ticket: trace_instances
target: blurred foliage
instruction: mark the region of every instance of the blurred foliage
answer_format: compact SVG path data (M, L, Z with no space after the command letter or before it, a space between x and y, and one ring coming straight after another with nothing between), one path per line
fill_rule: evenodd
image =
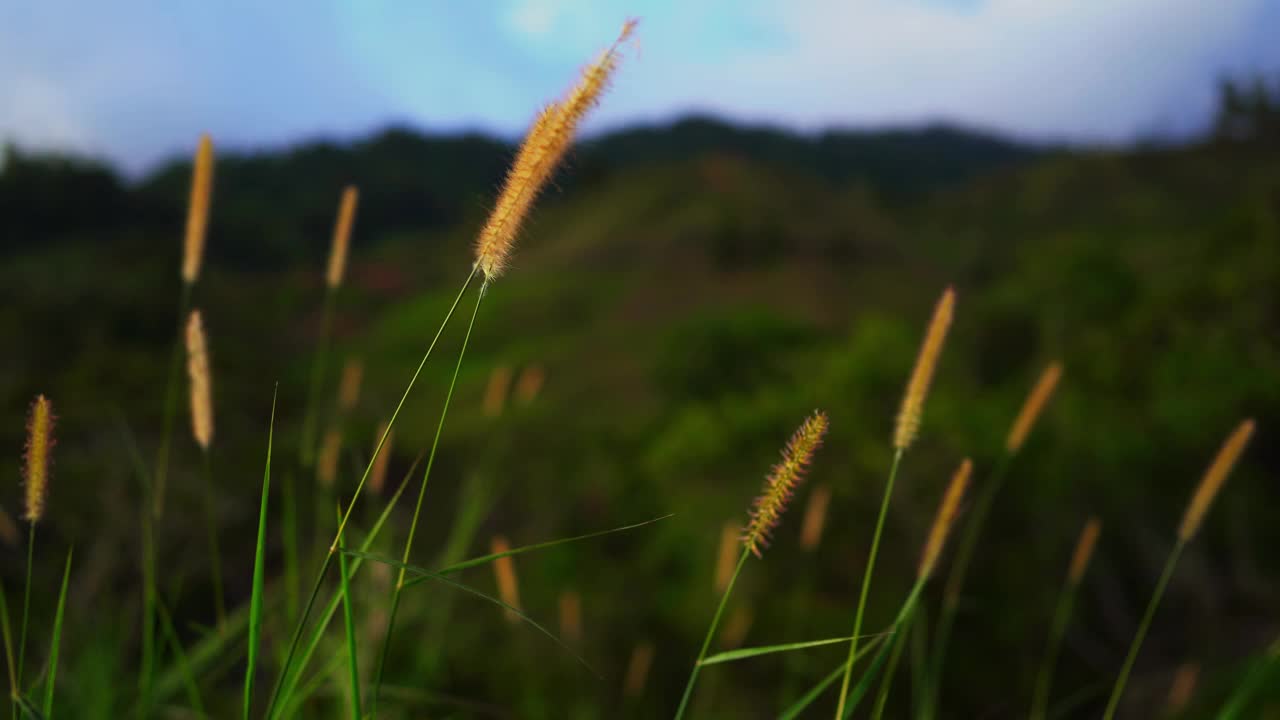
M942 693L948 717L1015 717L1023 710L1074 535L1090 512L1106 523L1097 561L1083 590L1055 686L1064 696L1113 677L1193 485L1222 438L1244 415L1258 418L1259 435L1179 571L1130 686L1133 717L1162 702L1175 667L1191 658L1205 666L1196 713L1227 692L1280 628L1279 506L1280 340L1280 157L1274 96L1249 87L1226 86L1218 132L1193 144L1112 152L1033 148L955 129L795 136L701 119L604 136L583 145L534 218L509 274L488 290L432 480L415 559L433 565L450 539L467 556L482 554L496 532L522 545L676 513L647 529L517 558L524 608L553 627L560 593L582 594L585 656L604 678L598 682L534 631L505 623L495 608L426 584L406 595L388 674L402 716L646 717L670 713L715 603L712 580L721 525L740 520L782 442L810 409L828 410L833 428L810 479L834 487L832 516L821 548L806 554L795 544L800 508L793 508L763 562L750 562L733 604L752 618L743 641L752 645L834 636L846 632L888 460L892 419L932 303L949 282L959 290L958 316L928 405L922 438L907 458L888 526L870 618L883 622L901 601L942 485L961 456L973 456L980 479L1000 453L1009 423L1043 364L1062 358L1066 379L999 497L963 602ZM219 156L208 266L195 295L210 331L218 431L214 456L231 601L247 599L261 457L273 383L281 382L277 447L293 447L319 318L322 259L342 184L361 185L353 263L337 311L338 357L363 356L368 369L359 410L347 421L342 494L350 494L373 440L468 268L471 240L512 149L484 137L438 138L393 129L349 146L314 144L279 153ZM61 692L73 717L111 717L127 708L131 690L112 672L137 660L139 494L121 424L150 459L157 442L164 363L177 326L178 251L189 166L179 162L133 184L96 165L9 150L0 177L0 333L8 350L0 367L1 441L18 455L27 400L48 392L60 416L56 483L38 551L55 559L67 544L77 545ZM163 589L184 640L198 639L211 614L198 513L197 452L185 440L175 449L172 507L158 530L169 580ZM697 717L768 717L844 656L837 648L707 670L694 705ZM429 443L463 328L454 323L401 417L391 467L397 477ZM496 366L545 371L540 394L487 417L480 401ZM620 690L633 647L648 642L657 649L645 694L627 699ZM47 618L60 567L51 560L36 567L36 628ZM385 597L372 573L357 580L358 603L373 633ZM313 479L281 465L303 491L304 541L312 537ZM238 670L203 680L233 708ZM409 510L399 507L392 539L379 550L399 554ZM21 552L0 559L7 588L20 584ZM14 469L0 505L15 515L19 480ZM461 578L491 592L490 572L479 567ZM268 548L274 574L282 566L279 534ZM342 687L336 679L323 696L340 708ZM910 683L902 678L899 713L907 714ZM285 638L268 632L269 657Z

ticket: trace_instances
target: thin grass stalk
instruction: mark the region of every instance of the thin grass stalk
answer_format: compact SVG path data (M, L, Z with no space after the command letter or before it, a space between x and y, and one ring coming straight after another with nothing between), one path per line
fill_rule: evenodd
M139 477L143 485L141 515L142 570L143 580L142 635L138 679L139 700L138 705L138 717L144 719L150 717L155 657L155 633L157 597L156 551L154 533L156 515L152 512L154 505L153 484L148 481L143 468L138 467Z
M72 565L73 549L68 549L63 578L58 599L50 645L50 654L48 662L48 676L44 690L43 713L45 720L52 718L53 702L59 662L60 646L70 573Z
M16 668L10 624L9 610L3 582L0 582L0 631L3 637L10 688L11 708L12 712L15 718L18 710L17 701L19 696L18 683L16 675Z
M274 422L276 399L274 393L269 429L267 450L260 503L252 582L248 628L248 645L243 697L243 719L249 720L251 714L253 689L257 667L263 620L262 622L265 588L265 546L267 530L267 518L269 503L271 459L273 448Z
M880 686L872 713L872 720L880 720L883 716L890 692L895 673L901 657L906 640L904 632L911 630L913 615L906 618L904 627L899 631L895 630L893 646L885 672Z
M161 439L157 454L150 511L158 518L163 514L173 428L177 413L179 388L184 352L183 329L190 310L193 283L184 282L180 291L177 310L178 324L171 350L170 360L164 396Z
M28 626L34 549L37 523L30 522L29 530L26 576L24 588L23 610L22 615L18 648L17 682L20 689L22 686L24 673L26 641Z
M455 365L428 456L401 562L408 565L431 471L433 467L444 425L468 344L485 294L486 283L479 292ZM405 569L401 566L392 593L392 600L376 673L371 698L370 715L376 712L379 691L402 593L405 582Z
M349 671L351 718L357 720L361 718L360 678L358 666L358 651L356 637L356 628L350 592L350 576L348 570L348 564L345 552L340 552L339 557L340 589L344 621L347 656L347 663ZM339 550L345 550L344 536L339 535ZM339 519L341 515L341 507L339 503L337 510Z
M203 462L202 479L206 528L208 538L211 566L210 570L213 586L216 622L220 631L226 623L226 613L220 549L218 539L218 527L216 513L216 497L212 477L210 452L207 448L202 450Z
M329 349L331 330L336 302L337 288L326 285L322 309L320 334L317 343L317 348L311 367L301 441L299 449L299 461L303 468L310 468L315 460L315 455L318 429L319 399Z
M1062 641L1071 616L1080 583L1091 559L1100 531L1100 524L1096 517L1091 517L1082 531L1072 557L1064 587L1059 597L1046 646L1045 656L1036 683L1030 715L1030 720L1044 720L1047 714L1050 687L1056 666Z
M743 550L735 570L731 577L727 586L721 596L719 604L706 634L700 651L689 678L680 704L675 715L675 720L679 720L683 715L688 704L701 667L701 663L705 658L737 579L751 551L749 547Z
M865 610L879 545L900 463L905 449L899 448L894 455L872 538L872 544L868 557L857 606L847 662L844 670L836 716L841 717L844 712L849 690L853 660L857 651L857 637L861 633Z
M335 555L337 534L334 543L325 557L294 630L291 641L268 704L268 717L276 706L279 692L291 669L290 665L326 575ZM396 420L433 350L461 300L479 270L473 267L459 291L423 357L416 369L389 420L387 429L374 451L374 458L380 452L388 434L392 431ZM349 517L369 476L373 464L372 460L368 463L339 525L338 534L342 532Z
M158 607L158 614L161 628L167 639L174 653L179 671L187 691L188 701L198 718L205 718L205 712L203 703L188 656L181 644L168 612L161 603Z
M1117 710L1126 684L1158 606L1171 578L1177 562L1185 546L1185 542L1179 541L1175 546L1166 563L1142 618L1113 688L1103 715L1103 720L1112 720Z

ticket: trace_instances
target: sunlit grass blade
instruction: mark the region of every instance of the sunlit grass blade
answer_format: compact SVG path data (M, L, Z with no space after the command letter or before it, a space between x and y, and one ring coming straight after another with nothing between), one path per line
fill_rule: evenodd
M739 649L720 653L706 657L699 663L703 666L737 661L771 654L795 651L850 642L850 637L840 637L819 640L799 642ZM855 662L887 637L888 633L884 633L873 636L867 636L871 641L863 647L855 658Z
M523 546L497 553L492 553L452 564L434 571L420 566L398 562L384 555L347 550L346 554L385 563L404 568L406 573L414 573L417 577L405 582L405 588L428 580L432 574L448 575L467 569L483 565L503 557L507 557L626 531L646 526L671 518L675 514L668 514L650 520L577 536Z
M350 587L347 558L345 551L344 534L339 533L339 552L340 593L343 609L347 655L350 683L351 718L358 720L361 716L360 684L355 623L350 593ZM341 506L338 510L338 520L341 516Z
M162 602L156 606L160 627L171 647L176 661L176 668L181 675L187 694L188 700L197 716L201 718L205 718L204 704L186 651L183 647L174 627L170 616Z
M250 604L248 628L249 635L243 697L243 718L249 720L251 712L254 680L257 669L262 626L265 573L265 544L266 540L275 411L278 389L277 385L273 398L261 495Z
M48 662L48 676L46 681L43 708L43 713L46 718L52 717L52 708L59 662L60 646L69 580L70 571L72 565L73 549L69 549L67 555L63 578L56 610L53 629L50 644L50 654Z
M528 615L517 608L470 586L456 581L441 573L429 571L425 569L407 565L391 559L363 552L348 552L349 555L387 564L393 567L418 574L423 577L434 580L460 591L471 594L486 600L506 610L544 634L580 663L594 675L599 676L586 660L579 655L556 635ZM504 556L509 553L498 553Z

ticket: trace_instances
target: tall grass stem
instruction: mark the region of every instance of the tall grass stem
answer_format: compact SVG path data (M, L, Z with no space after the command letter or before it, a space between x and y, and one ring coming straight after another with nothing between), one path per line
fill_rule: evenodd
M691 698L693 689L701 667L701 663L705 658L737 579L751 552L750 548L744 548L734 572L721 596L720 602L704 639L701 649L693 667L680 704L675 715L675 720L681 719Z
M1157 608L1171 578L1177 562L1185 546L1185 541L1179 541L1171 552L1144 614L1112 690L1109 700L1103 715L1103 720L1112 720L1117 710L1128 679L1150 626Z

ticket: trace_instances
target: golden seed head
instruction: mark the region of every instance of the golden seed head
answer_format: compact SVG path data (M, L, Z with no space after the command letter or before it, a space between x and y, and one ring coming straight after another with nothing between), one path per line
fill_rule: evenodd
M323 487L330 489L335 487L340 459L342 442L342 435L340 430L336 428L329 428L322 439L321 447L317 461L317 479Z
M484 416L489 417L496 417L501 415L505 406L512 375L512 369L506 365L495 366L491 372L487 383L482 405Z
M1189 541L1197 532L1208 509L1244 450L1255 428L1253 419L1247 419L1240 424L1225 442L1204 475L1186 511L1179 530L1179 537L1182 542Z
M198 445L205 451L209 451L214 431L214 421L212 403L211 377L206 338L200 311L195 309L189 316L185 335L189 381L191 415L193 436Z
M27 430L25 481L25 509L24 518L33 524L39 522L44 513L50 477L51 452L55 443L54 432L55 417L53 413L51 403L45 395L36 396L30 407Z
M1091 516L1080 533L1069 567L1068 580L1071 585L1075 585L1080 582L1089 564L1100 534L1101 522L1096 516Z
M897 419L894 438L894 448L899 451L907 449L917 436L922 417L924 404L953 315L955 298L954 288L948 287L938 301L906 390Z
M1016 453L1022 446L1038 418L1051 398L1062 375L1062 365L1056 361L1045 368L1033 389L1026 399L1007 437L1006 448L1009 454Z
M375 439L375 451L378 442L382 442L382 446L373 461L373 465L370 471L369 483L372 491L376 494L382 494L385 487L393 445L394 432L388 421L383 421L378 427ZM385 441L381 440L385 434Z
M358 200L358 189L354 186L346 186L341 197L338 215L335 223L326 279L329 289L337 289L342 283L348 258L351 234Z
M518 589L518 583L512 556L507 555L494 560L493 565L500 598L507 605L517 610L521 608ZM503 553L510 551L510 546L506 538L499 534L491 539L491 554ZM508 609L505 614L508 621L514 623L519 621L519 616Z
M768 546L772 531L778 524L795 488L801 480L814 454L821 444L829 425L827 414L816 410L795 432L782 452L782 459L772 470L766 480L762 493L757 497L749 514L749 522L742 539L745 547L758 557L762 555L763 548Z
M352 411L358 403L364 370L362 360L353 357L345 362L341 375L338 398L338 407L344 414Z
M739 550L738 544L742 531L741 527L733 522L726 522L722 527L717 557L717 561L714 579L714 588L717 593L722 593L727 587L733 573Z
M944 547L948 535L959 513L961 504L967 488L972 468L972 462L966 457L953 476L947 489L932 526L918 566L918 578L929 578Z
M638 697L643 693L646 683L648 674L654 655L654 647L652 643L647 641L639 644L634 648L627 666L626 677L624 685L624 695L628 697Z
M569 590L562 593L559 599L560 623L561 638L572 646L581 645L582 637L581 599L577 591Z
M545 371L542 366L532 365L523 369L516 382L514 393L517 401L523 405L529 404L536 399L545 381Z
M182 269L182 278L187 285L194 284L198 278L202 262L212 194L214 162L212 141L208 134L201 134L196 154L194 158L187 219L184 241L184 249Z
M802 549L809 551L815 550L821 539L831 495L830 485L822 484L814 488L810 496L803 519L800 544Z
M476 240L476 267L484 273L486 282L496 278L506 267L515 240L537 195L550 179L572 141L577 129L585 115L596 105L621 57L620 47L632 34L636 21L628 20L616 41L592 64L585 69L578 83L563 100L548 106L537 116L516 156L494 208Z

